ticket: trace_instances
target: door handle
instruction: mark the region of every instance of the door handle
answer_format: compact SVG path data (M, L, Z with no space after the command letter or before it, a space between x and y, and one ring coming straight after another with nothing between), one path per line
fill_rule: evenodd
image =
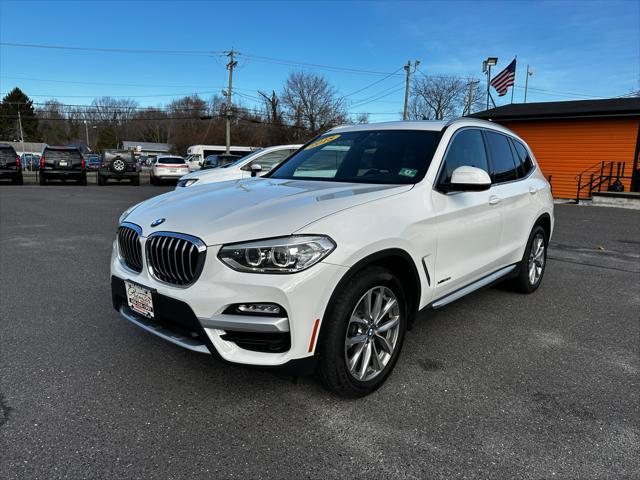
M531 186L529 188L529 192L531 195L535 195L537 193L537 189L535 187Z
M489 204L491 205L495 205L500 203L501 202L501 198L494 195L492 195L489 199Z

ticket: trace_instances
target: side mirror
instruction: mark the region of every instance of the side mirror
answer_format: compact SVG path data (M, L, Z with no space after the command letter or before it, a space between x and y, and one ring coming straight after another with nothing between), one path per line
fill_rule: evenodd
M251 165L251 177L254 177L258 175L262 170L262 168L260 164L255 164Z
M452 174L450 187L450 191L483 191L488 190L491 186L491 179L486 171L479 168L468 166L462 166L455 169Z

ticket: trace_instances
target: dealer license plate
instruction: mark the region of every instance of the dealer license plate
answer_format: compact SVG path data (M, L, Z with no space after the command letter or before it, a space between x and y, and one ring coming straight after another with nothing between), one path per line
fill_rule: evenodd
M129 281L125 281L125 285L128 305L132 310L148 318L154 318L154 311L152 294L151 290L138 284Z

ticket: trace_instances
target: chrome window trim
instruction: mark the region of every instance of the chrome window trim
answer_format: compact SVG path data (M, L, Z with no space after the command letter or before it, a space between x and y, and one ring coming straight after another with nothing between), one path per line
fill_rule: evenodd
M439 178L451 145L458 133L464 130L471 129L478 129L483 135L483 142L489 168L491 169L491 156L489 152L488 147L484 138L484 131L488 131L499 134L518 142L527 150L532 161L533 167L526 176L508 181L496 183L492 180L491 187L513 183L528 179L538 168L537 162L534 158L530 149L524 142L512 135L510 135L501 131L481 126L477 126L464 126L454 131L454 132L450 139L439 166L432 186L432 190L444 195L452 195L465 192L444 192L437 188L439 184ZM487 172L491 178L491 172Z

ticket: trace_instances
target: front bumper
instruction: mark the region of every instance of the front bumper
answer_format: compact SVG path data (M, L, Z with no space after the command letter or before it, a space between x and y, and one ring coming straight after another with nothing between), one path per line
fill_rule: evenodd
M236 272L220 262L217 256L220 246L208 246L204 267L198 281L186 288L166 284L154 278L149 272L144 257L142 273L135 273L124 266L119 259L116 242L114 242L111 263L113 306L132 323L171 342L191 350L216 354L228 362L261 366L280 366L313 356L323 316L333 290L346 271L346 267L321 262L305 271L288 275L268 275ZM151 289L153 293L155 320L149 321L135 314L127 306L124 280L130 280ZM228 314L226 310L230 305L257 302L277 303L286 311L286 316L275 317ZM140 237L144 253L146 237Z

